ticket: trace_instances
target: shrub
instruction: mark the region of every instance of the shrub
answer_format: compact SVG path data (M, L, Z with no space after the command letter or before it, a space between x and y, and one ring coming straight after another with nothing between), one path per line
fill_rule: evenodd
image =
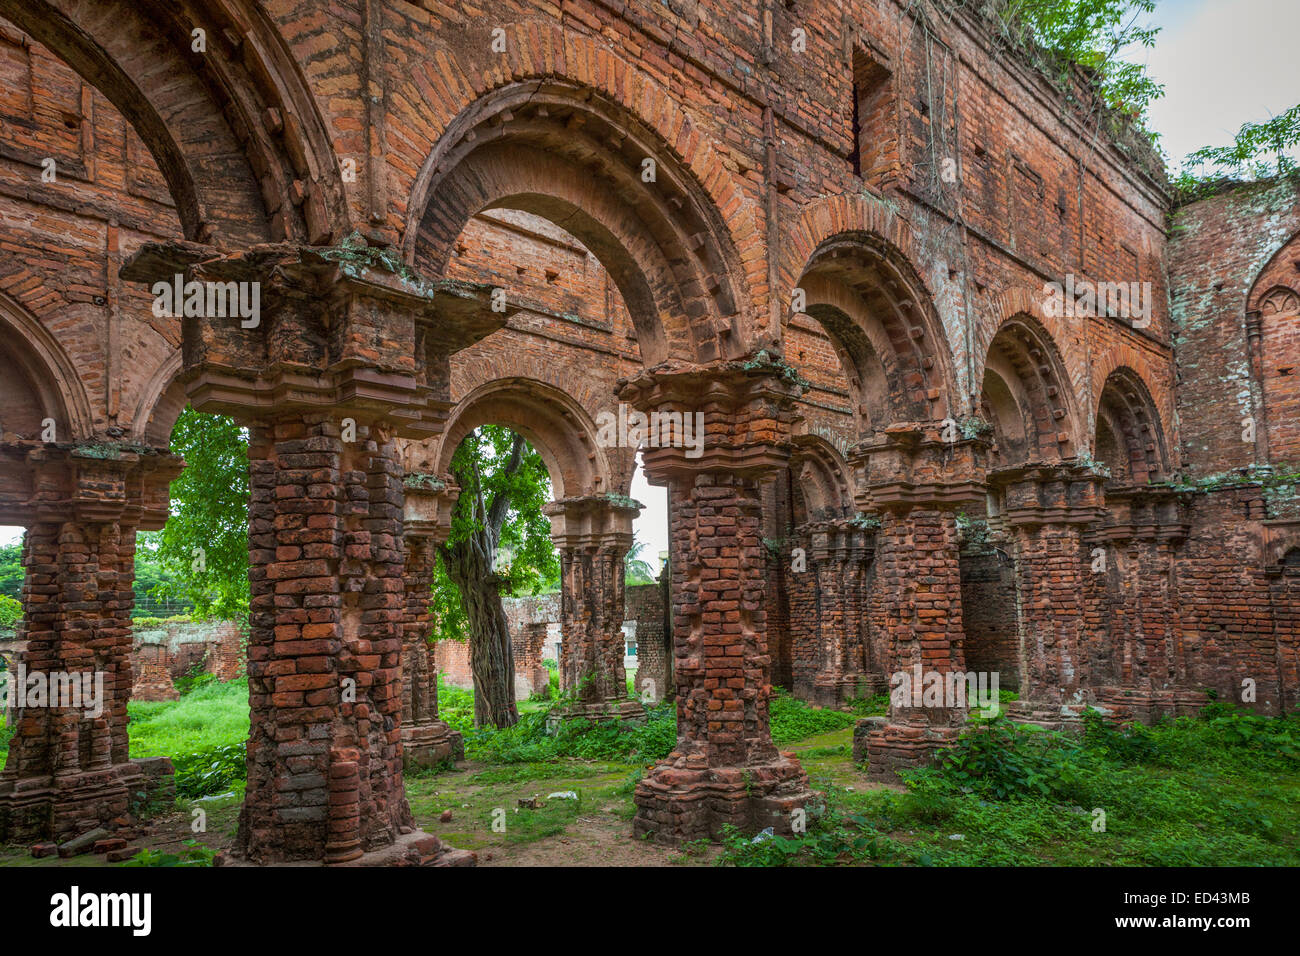
M173 757L175 773L176 792L178 796L193 798L223 793L230 789L231 784L246 779L246 744L240 743L221 746L198 752Z
M22 618L22 605L20 601L5 595L0 595L0 627L8 628L13 626Z

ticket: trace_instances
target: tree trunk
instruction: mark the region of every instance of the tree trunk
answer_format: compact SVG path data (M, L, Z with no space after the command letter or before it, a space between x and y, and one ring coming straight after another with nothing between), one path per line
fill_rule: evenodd
M469 637L470 664L474 685L475 725L503 728L517 724L518 714L515 702L513 648L501 598L499 578L492 570L492 560L488 556L483 532L475 532L469 540L443 548L443 558L448 574L459 590L466 614Z
M447 573L458 588L466 615L469 634L470 663L474 686L476 726L510 727L518 722L512 642L501 597L501 580L494 570L497 547L504 522L509 510L509 502L505 494L496 494L490 503L484 501L481 478L476 460L472 467L455 475L463 490L456 506L461 517L468 510L476 528L466 539L439 546ZM504 473L508 477L518 470L523 460L524 440L516 434Z

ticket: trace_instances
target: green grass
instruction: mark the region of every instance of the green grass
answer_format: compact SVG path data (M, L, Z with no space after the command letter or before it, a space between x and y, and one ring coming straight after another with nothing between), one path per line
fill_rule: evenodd
M791 745L828 804L811 812L806 834L752 843L750 836L733 832L714 861L723 865L1054 865L1139 866L1300 865L1300 715L1270 719L1214 703L1196 716L1119 730L1090 715L1081 733L1061 734L1012 724L1003 717L975 723L938 767L907 773L907 790L865 787L851 756L852 725L859 714L880 709L881 699L852 702L851 712L815 709L780 693L771 700L773 738ZM457 847L499 849L554 837L583 814L606 813L623 822L633 814L632 790L647 764L666 755L676 743L675 706L653 707L644 723L563 722L556 733L547 732L544 700L525 708L518 726L502 731L472 727L472 693L440 687L442 716L465 733L470 767L407 775L407 791L416 816ZM132 756L167 755L176 763L181 796L233 791L232 815L242 788L242 746L248 731L247 683L198 684L178 702L130 704ZM519 797L571 789L582 793L581 805L556 799L537 811L518 808ZM505 812L506 830L493 831L493 810ZM449 807L456 822L438 826L436 817ZM0 761L10 731L0 722ZM705 862L688 854L677 862Z
M221 746L245 743L249 730L248 686L246 678L225 683L203 684L174 702L132 702L128 704L130 745L131 757L170 756L204 751Z
M717 862L726 865L808 865L893 863L914 865L1295 866L1300 864L1300 716L1267 719L1214 704L1199 715L1118 731L1091 717L1082 736L1016 727L1000 717L971 728L939 767L907 773L907 792L829 787L826 812L812 817L806 834L754 844L741 834L732 834Z

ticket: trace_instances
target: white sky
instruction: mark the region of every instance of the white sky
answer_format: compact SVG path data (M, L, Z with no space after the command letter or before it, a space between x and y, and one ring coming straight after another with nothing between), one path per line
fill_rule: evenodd
M1154 78L1166 86L1165 96L1150 106L1152 127L1162 135L1161 145L1176 173L1185 155L1203 146L1228 144L1243 123L1264 121L1300 102L1300 56L1295 49L1300 36L1300 0L1159 0L1150 21L1162 27L1153 50L1130 52L1129 56L1144 57ZM638 467L630 495L647 506L634 525L639 540L648 544L642 556L657 568L659 553L667 549L666 489L649 487ZM0 526L0 545L21 539L22 528Z

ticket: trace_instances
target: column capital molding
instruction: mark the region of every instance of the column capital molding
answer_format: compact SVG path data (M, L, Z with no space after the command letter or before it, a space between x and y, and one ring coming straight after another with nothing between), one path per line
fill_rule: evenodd
M228 254L189 242L149 243L135 253L120 272L125 280L145 282L170 302L183 298L183 381L192 404L201 411L224 413L243 421L297 417L312 411L367 422L388 421L403 436L422 437L440 433L450 409L448 356L502 327L513 307L497 313L490 309L491 288L487 285L423 278L389 254L369 247L358 237L336 246L314 247L285 243L260 245ZM228 291L239 290L241 306L257 302L256 315L230 314ZM191 289L205 293L191 310Z
M746 359L703 365L664 363L616 385L616 397L646 414L688 415L703 428L690 433L697 444L687 447L659 447L648 445L642 448L644 467L653 483L664 484L674 476L687 477L694 474L721 472L742 478L762 480L788 464L792 449L792 427L798 416L794 403L803 386L796 370L762 351Z
M597 550L603 547L612 547L626 551L633 544L633 522L644 506L633 499L614 495L588 495L567 498L545 504L541 510L551 520L553 542L559 550Z
M411 539L429 539L435 544L444 543L450 536L452 513L461 490L450 475L437 475L421 472L408 472L403 479L404 501L403 513L404 537Z
M170 483L183 471L183 459L162 449L125 443L91 441L62 444L23 441L0 443L0 523L18 524L75 520L100 523L123 522L149 531L161 528L168 517Z
M1132 540L1176 542L1186 539L1190 529L1189 504L1191 493L1166 486L1124 486L1106 490L1106 512L1100 526L1093 536L1099 540L1110 541Z
M989 473L990 527L995 532L1018 527L1032 528L1047 525L1091 525L1100 521L1106 506L1105 486L1106 476L1094 463L1077 458L1029 462Z
M958 437L952 441L945 440L945 432L951 424L939 421L894 423L876 431L873 436L851 446L847 458L856 480L855 504L862 511L906 511L918 506L954 510L985 500L990 441L982 434Z
M834 518L807 522L794 529L795 535L808 538L814 559L820 562L835 560L847 562L868 561L874 557L876 542L876 527L863 523L856 518Z

